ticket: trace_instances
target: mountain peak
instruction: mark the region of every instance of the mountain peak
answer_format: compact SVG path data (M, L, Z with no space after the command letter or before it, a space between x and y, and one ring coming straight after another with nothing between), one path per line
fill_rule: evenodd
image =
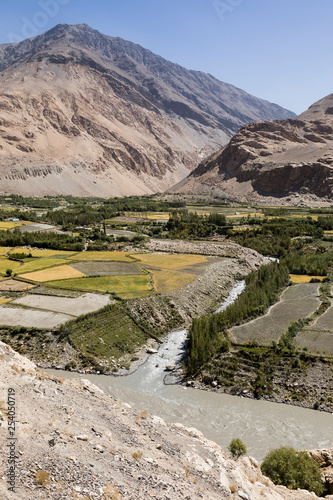
M202 158L226 143L243 124L254 120L292 117L293 113L250 95L239 89L202 72L188 70L163 58L140 46L125 40L104 35L85 24L72 25L59 24L40 36L0 47L0 183L1 189L21 194L43 194L63 193L81 195L98 194L103 196L150 193L165 189L187 175Z

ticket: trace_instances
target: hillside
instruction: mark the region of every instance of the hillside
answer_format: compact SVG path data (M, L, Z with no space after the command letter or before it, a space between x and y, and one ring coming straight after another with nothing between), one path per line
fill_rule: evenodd
M118 196L150 193L167 189L185 177L202 159L227 142L242 125L251 121L292 117L292 113L276 105L254 97L205 73L189 70L172 63L133 43L104 35L86 25L67 25L61 24L37 37L13 44L0 45L0 192L27 195L70 194L80 196Z
M233 198L242 201L272 204L281 203L295 205L331 204L333 192L333 93L309 107L307 111L295 118L271 122L263 121L244 125L228 144L203 161L189 176L171 189L172 193L209 193Z
M7 390L11 389L11 401L15 401L16 414L15 449L17 456L15 467L15 493L9 491L5 474L0 485L1 498L8 500L19 498L23 500L34 499L111 499L146 500L152 498L175 500L182 498L193 499L233 499L302 500L318 498L314 494L301 490L294 491L275 485L260 473L259 463L249 457L234 461L216 444L205 439L199 431L176 424L167 424L161 418L132 409L129 405L109 396L86 380L79 379L68 381L48 375L38 370L32 362L16 353L0 342L0 386L3 399L0 412L3 435L8 436L7 414ZM7 454L3 453L0 460L3 474L7 473Z

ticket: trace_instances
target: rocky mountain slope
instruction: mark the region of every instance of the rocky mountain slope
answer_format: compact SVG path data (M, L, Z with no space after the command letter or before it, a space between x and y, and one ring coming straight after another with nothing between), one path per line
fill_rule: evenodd
M244 125L228 144L205 160L184 180L176 186L172 188L172 192L198 193L207 192L228 196L239 200L272 204L278 201L288 204L331 204L333 192L333 93L309 107L307 111L293 119L269 122L265 121Z
M14 44L0 45L0 192L34 195L61 194L107 196L151 193L168 188L186 176L202 159L222 145L245 123L256 120L292 117L292 113L278 106L256 98L207 74L189 70L167 61L145 49L122 39L105 36L86 25L58 25L42 35Z
M143 500L156 497L161 500L198 499L252 500L261 498L269 500L297 500L316 499L316 495L303 490L294 491L275 485L261 474L259 464L249 457L234 461L216 444L204 438L198 430L178 424L168 424L158 417L132 409L129 405L107 395L88 381L81 379L66 381L39 371L33 363L16 353L4 344L0 342L0 386L1 396L0 419L1 436L9 445L0 457L2 476L0 487L1 498L8 500L19 498L23 500L50 499L64 500L70 498L79 500L90 499L102 500L110 499ZM11 416L15 412L16 425L13 436L9 436L8 393L10 394ZM11 464L13 486L7 483L10 452L15 457L15 466ZM316 457L325 462L327 457L316 452ZM15 492L9 491L8 487L14 487Z

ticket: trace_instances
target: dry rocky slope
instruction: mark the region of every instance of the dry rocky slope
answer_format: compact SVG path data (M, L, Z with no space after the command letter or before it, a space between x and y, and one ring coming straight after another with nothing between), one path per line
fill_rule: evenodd
M67 194L82 196L94 195L103 196L143 194L164 190L183 179L202 159L227 142L240 126L253 120L287 118L295 115L276 105L254 97L205 73L189 70L170 62L133 43L104 35L86 25L69 25L61 24L37 37L13 44L0 45L0 191L25 195L44 195Z
M261 474L258 463L249 457L234 461L216 444L205 439L199 431L176 424L168 424L158 417L131 409L129 405L111 397L84 379L66 381L40 372L32 362L16 353L4 344L0 342L1 440L3 446L7 442L8 426L6 410L8 389L15 390L16 416L15 444L16 452L16 493L9 491L6 477L8 453L2 452L0 459L2 479L0 483L0 497L5 500L68 499L113 499L144 500L155 498L162 500L197 499L214 500L229 499L255 500L260 499L287 500L316 499L316 495L302 490L292 491L274 484ZM317 450L316 457L326 464L330 451L320 454Z
M252 202L272 204L280 203L292 205L302 205L331 204L333 192L333 93L309 107L307 111L295 118L271 122L263 121L243 126L227 145L202 162L187 178L172 188L171 192L194 193L206 192Z

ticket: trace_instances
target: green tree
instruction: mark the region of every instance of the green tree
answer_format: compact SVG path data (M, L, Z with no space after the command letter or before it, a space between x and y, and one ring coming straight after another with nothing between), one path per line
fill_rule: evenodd
M245 444L238 438L233 438L228 447L228 449L234 459L237 459L242 456L246 454L247 450L247 448Z
M276 485L283 485L289 488L293 489L302 488L320 495L323 491L323 487L322 478L318 464L304 451L298 451L291 447L283 447L273 450L268 453L264 459L261 466L262 473L270 478Z

